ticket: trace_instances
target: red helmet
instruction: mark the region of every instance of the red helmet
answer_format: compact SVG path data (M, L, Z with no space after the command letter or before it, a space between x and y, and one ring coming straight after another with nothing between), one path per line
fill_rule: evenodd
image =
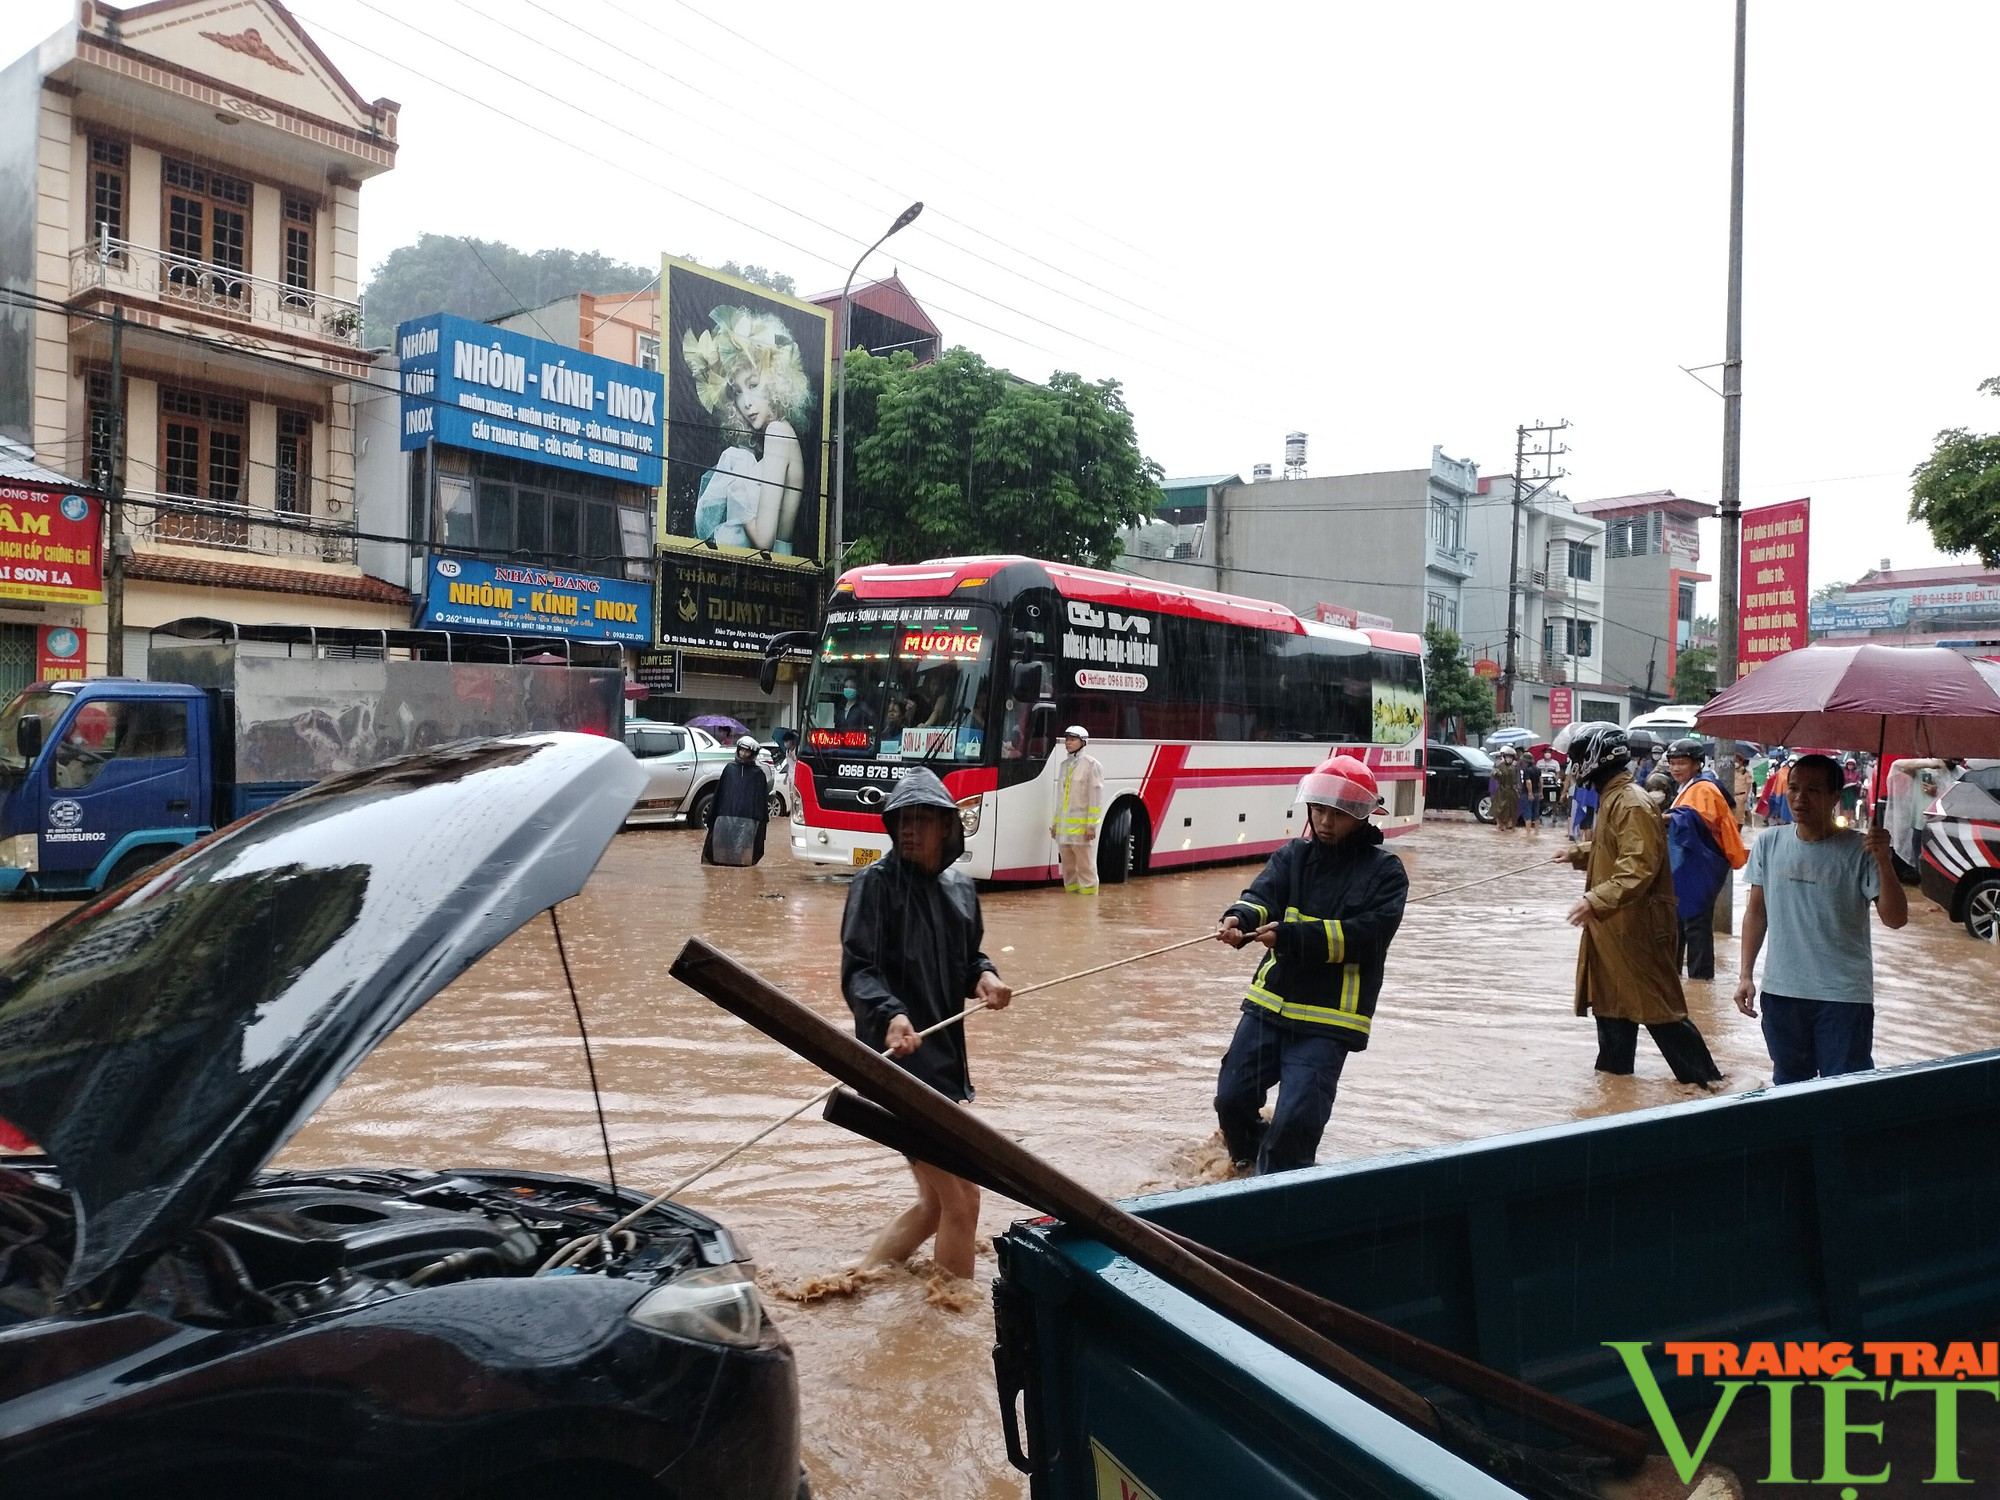
M1335 754L1301 779L1296 802L1332 807L1364 820L1379 809L1380 801L1376 777L1362 759L1352 755Z

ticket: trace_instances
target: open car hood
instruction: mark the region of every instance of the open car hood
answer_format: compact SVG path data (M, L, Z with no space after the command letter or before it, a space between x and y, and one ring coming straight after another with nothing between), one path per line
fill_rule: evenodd
M472 963L538 913L579 891L640 793L646 776L620 741L572 734L544 734L458 745L335 778L239 822L49 927L0 960L0 1115L34 1138L60 1168L80 1211L69 1289L180 1238L230 1200L381 1040Z

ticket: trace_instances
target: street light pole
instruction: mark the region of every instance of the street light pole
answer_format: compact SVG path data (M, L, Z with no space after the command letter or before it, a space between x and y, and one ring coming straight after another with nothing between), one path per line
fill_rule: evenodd
M844 551L844 482L846 443L845 438L845 366L851 342L849 331L851 308L850 295L853 282L865 260L889 238L906 227L920 215L924 205L920 200L909 206L877 241L868 247L856 261L843 287L840 302L839 334L841 345L838 373L833 513L830 544L831 560L837 573Z
M1717 689L1728 689L1736 680L1739 666L1740 458L1742 255L1744 169L1746 21L1747 0L1736 0L1733 135L1732 145L1725 359L1722 372L1724 409L1720 517L1720 549L1717 670Z

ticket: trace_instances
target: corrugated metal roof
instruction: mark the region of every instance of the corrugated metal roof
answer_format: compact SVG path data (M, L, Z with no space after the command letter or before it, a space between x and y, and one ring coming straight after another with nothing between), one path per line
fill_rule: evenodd
M1710 503L1678 496L1669 489L1573 502L1573 509L1584 515L1600 515L1631 511L1662 509L1685 518L1704 518L1716 514L1716 507Z
M1161 481L1161 488L1166 491L1210 487L1218 485L1242 483L1241 475L1234 473L1178 478L1169 478Z
M36 461L33 450L14 440L0 437L0 478L70 489L81 488L80 482L58 471L46 467Z
M1989 569L1980 564L1973 563L1898 570L1871 570L1860 579L1846 586L1849 593L1967 582L2000 583L2000 570Z

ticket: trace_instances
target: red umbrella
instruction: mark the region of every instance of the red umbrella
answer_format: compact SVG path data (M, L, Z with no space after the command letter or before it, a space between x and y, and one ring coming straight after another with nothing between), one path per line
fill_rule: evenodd
M1875 744L1879 769L1889 759L1917 757L2000 757L2000 665L1969 659L1943 647L1897 647L1865 644L1795 650L1771 660L1713 699L1698 715L1697 728L1705 733L1766 744L1817 744L1859 749Z

